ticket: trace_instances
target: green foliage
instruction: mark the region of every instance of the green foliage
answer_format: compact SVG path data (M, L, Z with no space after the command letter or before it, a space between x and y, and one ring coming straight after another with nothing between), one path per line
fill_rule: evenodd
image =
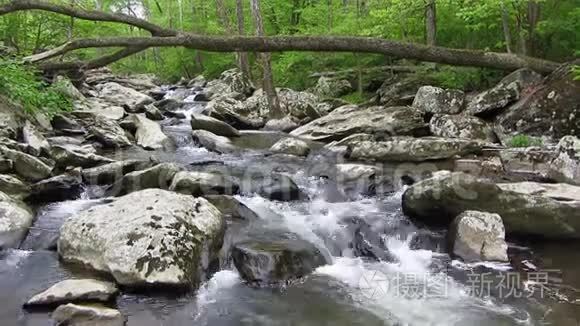
M580 81L580 65L576 65L572 67L572 72L574 80L576 80Z
M42 82L31 67L23 65L11 60L0 60L0 92L23 107L26 114L33 114L37 112L42 112L50 116L60 112L72 109L72 102L63 89L64 85L56 83L51 85Z
M517 135L511 138L509 142L509 147L519 148L536 146L540 146L544 145L542 139L522 134L521 135Z
M347 102L354 104L361 104L371 99L374 94L364 93L354 92L349 94L348 94L341 97L341 99L345 100Z
M481 89L489 87L497 82L502 77L501 72L491 70L482 68L458 67L448 66L443 66L438 68L435 72L430 72L429 75L430 79L433 79L435 84L443 88L458 89L469 91Z

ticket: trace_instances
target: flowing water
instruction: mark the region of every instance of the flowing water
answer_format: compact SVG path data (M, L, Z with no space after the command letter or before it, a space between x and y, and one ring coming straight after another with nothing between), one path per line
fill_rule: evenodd
M468 265L452 260L446 253L444 231L418 228L401 213L401 198L404 188L396 187L394 192L380 191L371 197L356 192L346 196L337 195L329 177L321 178L320 174L333 164L321 150L317 150L306 159L267 155L264 150L284 135L268 133L245 133L235 144L247 149L237 154L219 155L198 147L191 141L188 121L164 128L165 132L177 141L176 151L160 153L134 150L113 154L118 158L146 158L152 156L161 161L175 162L197 169L224 171L238 177L246 177L258 171L266 176L273 171L289 174L310 197L309 201L275 202L250 193L237 196L239 200L259 214L261 220L245 222L229 221L221 270L194 292L182 294L124 292L115 303L128 319L128 325L448 325L575 325L580 313L577 307L575 284L580 284L580 268L573 258L580 246L555 244L527 247L521 243L510 246L511 264L484 263ZM20 307L27 298L60 280L90 275L89 271L74 269L59 262L57 254L52 250L57 232L65 219L84 209L104 202L100 189L88 188L78 200L48 204L38 209L37 220L20 249L4 251L0 255L0 325L52 325L48 311L25 311ZM260 234L265 236L279 232L292 232L315 245L331 262L303 279L281 286L255 287L244 284L227 256L227 248L231 243ZM520 282L527 287L517 289L521 297L506 294L504 275L522 275L534 269L560 270L558 283L550 278L548 287L539 296L532 281ZM190 103L184 112L201 112L202 104ZM493 280L485 292L482 274ZM360 246L371 249L373 255L360 255Z

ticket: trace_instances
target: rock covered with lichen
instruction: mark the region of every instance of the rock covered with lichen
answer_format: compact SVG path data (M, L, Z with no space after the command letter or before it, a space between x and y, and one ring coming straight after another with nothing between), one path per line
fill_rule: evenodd
M222 215L217 208L204 199L157 189L148 189L120 197L109 203L93 207L69 218L62 227L58 245L59 256L66 262L80 263L98 271L111 274L117 283L128 286L156 286L160 285L179 286L196 286L205 276L213 262L217 260L217 254L222 245L225 223Z

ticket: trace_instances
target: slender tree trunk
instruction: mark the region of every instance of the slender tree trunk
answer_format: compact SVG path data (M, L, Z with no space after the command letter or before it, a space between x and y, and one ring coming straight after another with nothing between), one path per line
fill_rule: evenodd
M528 2L527 19L527 50L528 48L527 54L531 55L535 55L537 51L536 50L535 34L537 25L540 19L541 9L540 4L535 0L531 0Z
M274 119L283 117L284 113L281 108L274 84L271 62L271 57L270 53L261 53L260 56L262 62L263 74L263 89L266 95L270 109L270 117ZM261 15L260 0L251 0L251 9L257 36L264 36L265 34L263 23Z
M427 5L425 10L426 42L427 46L436 46L436 33L437 29L436 24L436 5L435 0L427 0Z
M512 53L512 47L511 49L512 42L512 38L510 28L509 15L505 6L505 4L503 0L502 0L501 4L502 20L502 24L503 30L506 46L506 50L508 53Z
M242 36L245 35L245 23L243 5L243 0L236 0L236 7L237 25L238 35ZM249 60L247 52L239 52L237 57L238 61L238 65L244 77L250 80L251 76Z

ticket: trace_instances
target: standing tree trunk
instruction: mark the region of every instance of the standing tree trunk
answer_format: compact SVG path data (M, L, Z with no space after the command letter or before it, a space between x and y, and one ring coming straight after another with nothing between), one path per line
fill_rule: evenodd
M244 77L250 80L251 78L250 67L249 60L247 52L239 52L237 57L238 61L238 65ZM243 4L242 0L236 0L236 7L237 25L238 35L242 36L245 35L245 24L244 17Z
M436 46L436 33L437 29L436 24L436 5L435 0L427 0L427 4L425 10L425 16L426 38L426 44L429 46Z
M512 53L512 47L511 49L512 42L512 38L510 28L509 15L505 6L505 4L503 0L501 2L502 24L503 30L506 46L506 50L508 53Z
M281 108L274 84L271 63L271 57L270 53L262 53L259 55L262 62L263 76L263 89L266 95L270 109L270 117L274 119L282 118L285 115ZM257 36L260 37L265 35L260 6L260 0L251 0L251 9Z
M536 55L536 50L535 34L537 25L540 19L541 8L539 3L535 0L531 0L528 2L527 15L527 29L528 27L527 35L527 55Z

